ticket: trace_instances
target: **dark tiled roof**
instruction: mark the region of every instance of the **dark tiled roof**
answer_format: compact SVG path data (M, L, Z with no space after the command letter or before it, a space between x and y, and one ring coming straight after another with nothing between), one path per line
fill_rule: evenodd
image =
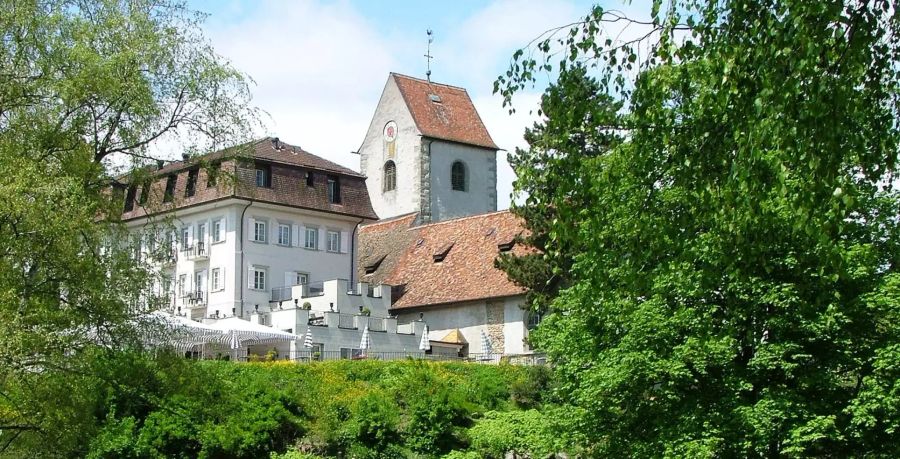
M405 101L420 132L427 137L457 142L497 150L498 148L485 127L466 90L462 88L427 81L403 75L392 73L391 76L396 83ZM437 96L440 101L435 101L433 96Z
M148 197L144 205L137 205L142 200L143 188L138 185L133 210L122 213L122 220L128 220L227 198L243 198L300 208L348 215L371 220L377 219L366 188L365 176L280 141L277 150L272 138L265 138L251 143L169 164L149 174ZM271 187L257 187L255 183L255 170L252 161L262 161L270 166ZM340 184L340 204L333 204L327 198L327 180L329 175L337 176ZM163 202L167 178L176 177L172 202ZM197 170L194 195L187 197L186 190L190 170ZM220 178L214 186L208 186L210 172L220 160L221 164ZM307 186L306 172L313 172L313 186Z
M523 223L507 210L440 222L432 224L410 227L415 219L415 214L364 226L360 230L360 280L397 286L402 293L394 298L392 310L494 298L523 294L525 290L509 280L505 272L494 267L494 261L499 253L498 245L506 244L524 231ZM375 260L386 255L375 273L366 276L364 269L368 260ZM513 246L513 253L524 253L529 250L525 247ZM440 261L435 261L435 254L446 250L446 256Z

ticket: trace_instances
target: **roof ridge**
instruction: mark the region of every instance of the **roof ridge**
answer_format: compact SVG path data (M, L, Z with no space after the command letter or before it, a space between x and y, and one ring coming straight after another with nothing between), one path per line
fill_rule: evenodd
M489 216L496 215L503 213L511 213L510 208L501 210L472 215L446 220L419 225L409 228L412 229L418 229L426 227L432 227L440 225L458 222L466 220L485 217Z
M464 87L458 86L453 85L445 83L440 83L411 76L402 74L395 72L389 72L392 76L404 78L418 81L432 85L444 86L449 88L461 90L468 94L466 89Z
M418 213L418 211L414 211L383 219L361 226L361 228L368 228L384 224L395 223L400 220L407 218L414 215Z

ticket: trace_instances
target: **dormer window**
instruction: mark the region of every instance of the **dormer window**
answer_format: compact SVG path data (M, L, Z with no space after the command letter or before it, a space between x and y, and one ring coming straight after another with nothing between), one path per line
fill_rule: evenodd
M177 175L169 175L166 180L166 186L164 195L163 202L172 202L174 198L174 194L176 186L177 180Z
M466 168L463 162L457 161L452 164L451 173L451 185L453 190L460 191L466 191Z
M136 196L137 190L136 186L132 185L128 187L125 198L124 211L129 212L133 210Z
M449 253L455 243L450 242L437 251L433 255L433 261L436 263L444 261L444 260Z
M271 188L271 169L269 165L263 164L255 164L255 170L256 186L258 187Z
M515 240L512 240L498 244L498 248L500 252L506 252L511 251L515 244Z
M196 168L189 170L188 175L185 191L185 197L190 197L194 196L196 189L196 184L198 177L199 173L199 169Z
M329 175L327 181L327 191L328 199L329 203L334 204L340 204L341 202L340 186L339 177L333 175Z
M376 259L371 263L365 266L365 274L367 275L374 274L378 269L386 257L386 255L382 255L382 256Z

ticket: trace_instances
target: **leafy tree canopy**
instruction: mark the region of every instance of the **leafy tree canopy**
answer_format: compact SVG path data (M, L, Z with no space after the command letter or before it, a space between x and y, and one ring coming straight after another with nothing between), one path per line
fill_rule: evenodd
M507 100L545 74L557 76L541 102L544 120L529 131L529 148L510 157L519 177L515 187L529 196L516 210L527 219L545 253L528 267L509 272L538 290L556 282L548 273L561 277L563 288L550 305L550 313L534 335L538 345L549 352L565 382L564 395L586 411L580 426L599 454L621 456L715 456L896 455L900 407L900 328L897 173L900 16L891 1L728 0L655 2L650 20L640 21L596 7L576 26L553 31L532 47L515 53L509 70L494 86ZM606 34L608 24L627 22L642 33L624 42Z
M89 371L78 357L87 349L98 344L108 351L134 345L133 319L142 309L140 300L153 281L153 274L132 259L124 228L112 219L122 208L121 194L108 192L117 180L109 170L110 165L152 159L152 143L176 133L189 145L202 150L243 140L255 119L244 77L214 52L199 33L201 16L187 9L183 1L109 0L0 0L0 247L0 396L6 401L0 413L0 448L7 448L25 433L51 445L65 443L67 432L57 420L59 401L43 398L37 387L49 388L66 382L66 375Z

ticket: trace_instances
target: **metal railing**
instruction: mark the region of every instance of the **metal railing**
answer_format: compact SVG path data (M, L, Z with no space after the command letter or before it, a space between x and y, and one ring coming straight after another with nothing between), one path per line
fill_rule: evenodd
M198 242L194 245L185 247L180 251L183 257L188 260L208 257L208 252L206 246L204 242Z
M271 352L265 355L249 355L242 353L237 356L238 361L272 361L276 360L293 361L300 363L309 362L347 360L369 360L386 361L409 360L423 360L441 362L459 362L489 364L506 364L526 366L547 365L546 357L542 354L526 355L480 354L470 354L466 356L460 356L449 354L427 354L423 352L395 352L363 351L359 349L345 349L338 351L299 350L292 352Z

